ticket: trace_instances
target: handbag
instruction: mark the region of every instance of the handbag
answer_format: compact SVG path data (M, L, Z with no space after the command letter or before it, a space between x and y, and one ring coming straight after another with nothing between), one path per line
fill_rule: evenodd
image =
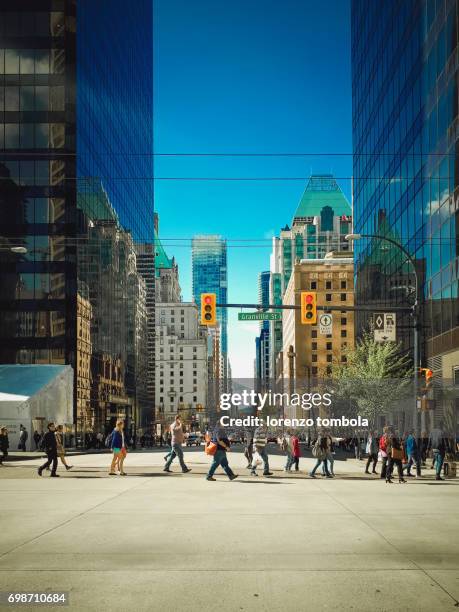
M402 460L404 454L402 449L399 449L392 447L391 453L392 459L398 460Z
M211 441L207 443L205 447L205 454L208 455L212 456L216 454L218 446L217 445L217 444Z

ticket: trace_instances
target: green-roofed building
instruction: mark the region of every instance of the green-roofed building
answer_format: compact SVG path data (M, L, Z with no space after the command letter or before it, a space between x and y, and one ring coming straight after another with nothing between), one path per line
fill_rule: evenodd
M329 251L348 251L351 245L345 239L346 234L352 233L352 207L332 174L311 175L289 225L282 228L278 237L274 237L270 268L271 274L270 303L281 302L289 281L295 261L306 259L322 259ZM277 356L282 346L282 322L272 321L270 325L270 333L273 340L270 344L271 373L275 377Z

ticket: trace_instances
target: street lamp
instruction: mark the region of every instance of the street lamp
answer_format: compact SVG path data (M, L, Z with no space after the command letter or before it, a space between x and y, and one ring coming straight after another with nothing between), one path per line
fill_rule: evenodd
M414 329L413 356L414 374L413 372L414 394L413 422L416 438L418 433L417 414L417 380L419 365L419 331L418 327L419 323L419 315L418 311L419 305L419 279L415 261L411 255L404 246L395 240L386 236L375 234L367 234L353 233L345 236L345 240L350 241L359 240L363 238L382 240L390 243L397 247L405 256L412 267L415 279L414 294L415 299L412 308L412 314Z

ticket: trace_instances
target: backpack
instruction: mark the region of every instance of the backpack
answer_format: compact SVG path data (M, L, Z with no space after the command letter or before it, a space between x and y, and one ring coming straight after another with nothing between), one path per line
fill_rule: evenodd
M320 443L320 439L318 439L314 445L312 449L312 455L317 459L321 459L325 456L325 452L321 447Z
M113 430L112 432L108 434L105 440L105 447L107 448L111 448L111 446L113 438L113 432L114 434Z
M289 450L289 443L287 439L288 438L282 437L281 439L280 446L282 451L284 451L284 452Z

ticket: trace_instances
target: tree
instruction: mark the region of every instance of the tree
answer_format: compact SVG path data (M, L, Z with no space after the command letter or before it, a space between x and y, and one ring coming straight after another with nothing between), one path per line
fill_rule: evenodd
M412 367L409 357L403 352L401 343L389 342L375 342L372 331L366 331L353 349L349 348L343 352L346 362L332 364L332 378L336 400L347 400L348 406L351 402L361 416L368 419L370 428L375 428L378 415L386 415L398 404L408 397L409 392L412 387Z

